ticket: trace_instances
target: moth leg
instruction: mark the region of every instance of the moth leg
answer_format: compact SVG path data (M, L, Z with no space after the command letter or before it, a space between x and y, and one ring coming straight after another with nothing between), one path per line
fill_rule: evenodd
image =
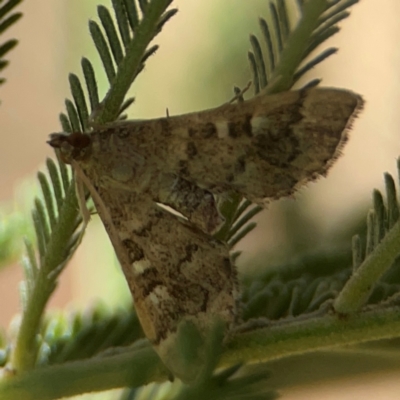
M91 216L90 210L88 209L86 201L85 188L85 182L86 178L84 173L76 161L73 160L71 163L74 169L74 177L76 194L79 208L83 221L84 227L86 227L90 220Z
M242 103L244 101L243 94L248 91L252 83L253 82L249 81L246 86L242 89L235 87L234 90L235 94L233 98L231 99L226 103L224 104L230 104L236 101L238 101L238 103Z
M162 204L169 206L183 215L192 223L204 232L208 234L212 234L219 230L224 222L224 218L220 214L213 194L207 190L199 187L193 183L175 175L170 174L162 176L162 183L159 189L157 201Z

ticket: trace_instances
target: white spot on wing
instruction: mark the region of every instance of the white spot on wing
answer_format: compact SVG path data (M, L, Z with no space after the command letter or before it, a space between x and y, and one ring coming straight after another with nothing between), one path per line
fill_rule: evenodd
M222 139L228 137L229 131L228 126L228 122L226 121L218 121L214 123L217 131L217 136Z
M164 286L156 286L153 290L148 296L150 300L154 305L158 305L160 302L170 298L171 297L168 292L167 288Z
M269 127L269 123L268 118L264 117L253 117L251 120L252 133L253 135L266 134L268 131Z
M159 299L156 293L154 293L154 291L150 293L148 297L149 297L150 301L155 305L158 305L159 303Z
M132 267L134 271L135 274L141 274L147 269L150 267L151 267L151 263L146 259L142 259L132 263Z

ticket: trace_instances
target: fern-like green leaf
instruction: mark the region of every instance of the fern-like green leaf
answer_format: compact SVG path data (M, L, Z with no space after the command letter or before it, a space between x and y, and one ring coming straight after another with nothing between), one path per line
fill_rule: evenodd
M37 240L36 247L39 256L36 256L34 248L29 240L25 240L27 256L23 261L25 280L21 285L21 298L23 306L23 312L21 324L13 351L11 361L14 368L21 371L33 368L36 363L39 350L43 344L36 340L45 306L56 286L57 279L64 267L78 241L82 234L78 229L79 221L77 210L78 205L74 193L74 184L70 182L67 190L63 193L60 176L61 172L52 161L48 161L49 177L42 173L37 174L42 190L43 200L38 198L35 201L35 207L32 213Z
M61 328L55 331L53 326L42 327L42 334L49 349L45 359L43 356L43 365L63 363L67 361L80 360L92 357L104 351L117 347L127 346L143 336L139 322L134 312L124 310L111 312L103 307L98 306L81 314L69 315L65 316L60 322ZM53 317L48 321L54 321Z
M88 109L85 98L83 89L79 79L75 74L69 74L69 80L71 93L73 97L75 105L79 118L80 125L83 131L85 131L89 128L88 124L89 118L89 114Z
M92 110L96 109L99 103L99 97L97 83L95 75L94 69L91 63L87 58L83 57L81 62L81 66L83 71L84 76L88 93L91 109ZM66 131L69 132L71 131Z
M266 47L266 54L262 54L262 45L255 36L250 37L254 54L250 56L252 69L255 82L259 82L259 86L255 84L255 94L268 85L267 93L273 93L290 89L295 82L314 66L335 52L333 49L329 49L307 62L306 66L300 66L305 60L319 45L338 32L337 23L348 17L347 9L358 1L343 1L329 2L325 0L312 0L304 3L300 1L298 5L301 15L293 31L290 30L290 15L295 13L296 3L280 0L275 3L270 1L270 8L269 23L265 18L260 19L260 27Z
M334 305L337 312L344 314L354 313L369 302L371 298L378 289L383 275L389 271L400 253L400 226L398 209L399 208L394 180L389 174L385 174L386 189L388 201L387 202L387 208L384 203L383 196L378 190L373 190L373 209L368 213L367 220L367 230L366 249L364 257L360 253L360 244L353 245L353 259L357 268L357 273L352 276L348 281L336 299ZM400 165L398 160L398 175L400 176ZM360 239L353 239L357 241Z
M16 6L20 4L22 0L9 0L0 5L0 34L7 32L9 28L15 24L22 16L22 13L18 12L13 12ZM2 58L17 45L18 41L14 39L10 39L0 45L0 70L3 70L10 63ZM0 84L4 84L5 80L4 78L0 78Z

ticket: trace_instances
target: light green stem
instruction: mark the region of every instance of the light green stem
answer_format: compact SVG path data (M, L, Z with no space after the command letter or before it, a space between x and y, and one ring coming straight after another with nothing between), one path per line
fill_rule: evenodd
M372 253L368 255L364 261L356 270L340 292L334 303L334 308L337 313L345 315L353 313L359 310L367 301L373 287L380 278L393 264L400 253L400 221L398 221L382 240Z
M220 365L225 367L240 362L251 363L264 362L310 352L382 339L393 338L400 336L400 313L398 307L389 306L386 308L372 309L346 319L338 319L337 316L331 315L300 321L283 321L264 328L237 334L229 341L222 355ZM48 400L64 396L71 396L93 391L101 391L121 387L138 387L154 381L164 381L168 379L168 373L149 344L139 349L128 349L123 353L114 356L93 358L89 360L68 363L41 368L4 380L0 386L0 398L10 400Z

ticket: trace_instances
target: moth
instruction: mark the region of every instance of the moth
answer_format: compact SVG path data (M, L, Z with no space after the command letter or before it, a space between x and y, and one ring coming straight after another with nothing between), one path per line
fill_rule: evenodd
M360 96L349 91L329 88L314 88L297 91L288 91L273 95L260 94L249 100L235 104L226 104L213 109L182 115L149 120L118 122L98 127L87 133L56 133L51 135L48 143L59 150L63 160L74 168L81 200L83 203L82 186L88 189L116 252L134 300L136 310L145 334L169 369L182 380L189 382L196 378L204 361L202 349L196 349L196 360L188 365L178 351L180 328L187 323L192 324L205 336L216 317L231 327L237 317L238 288L236 270L230 259L228 246L212 237L224 221L217 208L216 196L234 192L258 204L291 194L302 185L326 173L336 160L348 138L348 131L353 119L361 109L363 102ZM176 213L169 211L165 206L172 208Z

